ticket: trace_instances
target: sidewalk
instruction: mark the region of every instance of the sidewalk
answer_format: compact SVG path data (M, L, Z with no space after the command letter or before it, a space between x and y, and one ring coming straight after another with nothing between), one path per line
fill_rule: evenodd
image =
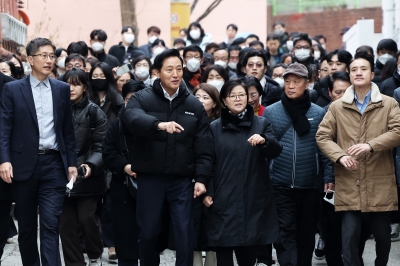
M1 259L1 266L22 266L18 245L17 235L14 239L14 243L6 245L4 251L3 257ZM375 250L375 240L368 240L366 244L364 255L364 260L365 266L374 266ZM398 242L392 242L392 246L388 266L400 266L400 241ZM161 257L161 261L160 265L165 266L171 266L175 265L175 257L173 252L169 250L166 250ZM102 258L103 266L117 265L117 261L109 261L107 249L105 249ZM313 265L327 265L325 260L318 261L313 258ZM60 252L62 258L62 250L60 245ZM276 258L275 250L274 252L273 257Z

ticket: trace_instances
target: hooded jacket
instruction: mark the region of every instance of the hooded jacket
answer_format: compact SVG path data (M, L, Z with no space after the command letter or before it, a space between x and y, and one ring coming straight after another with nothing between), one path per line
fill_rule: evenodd
M154 81L152 89L148 88L135 93L131 98L126 107L121 113L121 119L129 132L126 136L129 149L132 168L132 171L139 173L152 173L172 175L194 178L198 182L205 184L211 175L212 163L212 141L209 129L209 119L202 105L197 98L189 94L185 85L181 83L177 97L171 101L164 96L164 93L159 79ZM168 122L173 121L184 127L184 132L170 134L165 131L158 130L158 124L161 122Z
M355 91L353 86L349 87L342 98L332 103L319 127L316 137L318 145L323 153L335 164L335 211L342 211L380 212L397 210L398 206L397 190L392 150L395 147L400 145L400 110L397 102L393 98L380 94L377 84L371 83L371 100L362 115L354 100ZM359 163L357 170L348 170L338 162L341 157L347 155L347 149L357 143L367 143L372 147L372 151L356 157Z

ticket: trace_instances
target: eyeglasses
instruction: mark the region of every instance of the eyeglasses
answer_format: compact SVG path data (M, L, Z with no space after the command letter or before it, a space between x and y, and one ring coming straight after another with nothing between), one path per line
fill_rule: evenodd
M259 95L259 93L257 92L253 92L255 93L251 93L250 96L251 99L256 99Z
M273 74L272 77L273 79L278 78L283 78L283 73L281 74Z
M144 63L142 64L139 63L134 66L136 67L145 67L149 68L149 65L146 63Z
M194 58L194 59L198 60L202 59L198 56L193 56L195 57L191 56L193 57L185 57L186 60L189 60Z
M302 46L298 45L300 46L295 46L296 51L297 50L304 49L308 50L306 49L310 49L310 46L304 45L306 46Z
M48 57L51 61L54 60L55 60L55 55L53 54L48 55L46 54L34 54L36 55L32 55L32 57L37 56L38 56L43 60L47 60Z
M257 68L262 68L264 65L261 63L257 63L255 64L251 62L247 64L247 67L252 68L256 67Z
M72 65L74 64L67 64L66 67L69 68L80 68L83 66L79 64Z
M245 98L247 95L245 94L240 94L236 95L229 95L228 97L231 101L235 101L237 99L241 100Z

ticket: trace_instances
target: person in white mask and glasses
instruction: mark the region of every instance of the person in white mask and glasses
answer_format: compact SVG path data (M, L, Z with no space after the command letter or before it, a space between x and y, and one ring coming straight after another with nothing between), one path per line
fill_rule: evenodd
M100 62L104 62L106 63L112 68L118 67L120 64L118 59L114 56L106 53L104 49L106 43L107 37L107 36L106 32L100 29L94 29L90 34L90 41L91 47L90 51L92 55L96 57Z
M192 94L194 87L200 84L200 81L203 71L200 66L203 62L203 50L199 46L195 45L190 45L185 48L183 52L183 59L186 66L183 70L183 79L187 86L188 91Z
M119 61L120 65L124 64L124 56L127 54L131 54L134 50L138 50L138 48L134 46L135 36L133 27L129 26L126 26L122 28L121 35L121 42L117 45L112 46L107 54L115 56Z
M293 45L292 54L293 54L295 58L295 62L305 65L308 68L309 65L314 63L313 50L311 49L312 47L312 41L310 37L307 33L299 33L293 40Z
M196 45L199 46L204 52L207 45L213 42L211 34L206 34L201 26L198 22L194 22L189 25L189 33L185 41L187 46L194 45Z
M232 79L237 77L237 74L233 71L229 69L228 64L230 57L229 59L229 54L227 49L223 48L219 48L215 50L214 51L212 55L214 56L214 63L221 66L227 71L229 75L229 79Z
M147 86L151 86L150 73L150 68L152 64L151 65L150 59L143 55L142 55L135 58L132 63L133 71L132 71L134 75L136 81L141 81Z
M159 38L161 34L161 31L159 27L155 26L152 26L147 29L148 41L148 43L143 45L138 48L143 51L145 55L149 58L151 58L153 57L152 46L155 40Z
M395 57L396 53L397 53L398 49L396 42L392 39L382 39L378 44L376 52L377 56L378 56L375 62L374 69L375 76L374 77L372 81L379 87L381 86L382 80L381 76L382 70L387 61Z

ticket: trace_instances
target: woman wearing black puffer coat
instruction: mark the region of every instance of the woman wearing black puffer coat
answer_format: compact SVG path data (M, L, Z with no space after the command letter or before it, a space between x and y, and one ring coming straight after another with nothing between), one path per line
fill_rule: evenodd
M73 120L76 143L78 163L78 175L72 189L68 191L65 199L59 225L60 235L62 242L65 265L86 265L81 247L80 238L80 232L84 233L86 252L90 260L91 265L101 265L101 256L103 252L103 245L99 225L95 217L95 213L97 206L98 197L106 192L106 183L104 169L104 164L102 160L102 145L108 126L108 121L104 112L95 104L88 100L88 95L89 83L85 72L79 69L74 68L66 73L63 80L71 85L71 101L73 113Z

